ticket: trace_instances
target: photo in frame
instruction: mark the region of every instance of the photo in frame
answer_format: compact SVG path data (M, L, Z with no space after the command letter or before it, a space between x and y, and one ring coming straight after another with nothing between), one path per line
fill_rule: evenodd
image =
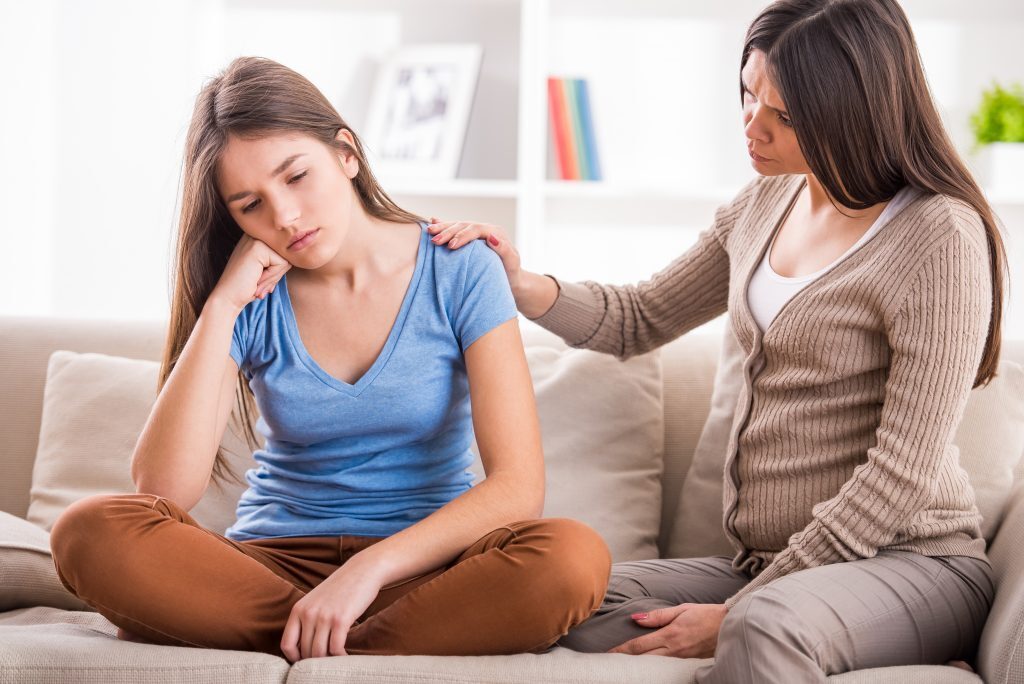
M383 179L408 178L450 179L456 177L480 68L482 48L474 44L425 44L402 47L392 54L380 67L370 103L364 140L374 173Z

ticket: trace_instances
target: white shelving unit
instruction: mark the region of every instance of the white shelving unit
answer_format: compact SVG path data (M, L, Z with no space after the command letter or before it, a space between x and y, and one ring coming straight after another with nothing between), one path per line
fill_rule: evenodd
M614 282L633 281L649 275L691 244L712 219L715 208L730 199L753 174L746 154L740 117L738 85L739 57L747 24L765 4L765 0L725 0L711 4L670 0L436 0L428 4L417 0L221 0L224 60L238 54L266 54L306 74L324 90L357 131L363 129L375 67L391 48L410 43L471 42L484 46L481 73L457 179L383 181L386 190L402 205L423 215L500 223L513 237L528 267L570 278L587 277ZM1016 0L985 0L984 13L957 0L904 0L922 53L928 77L954 140L965 153L971 148L967 119L983 88L996 79L1003 82L1024 81L1024 66L1015 51L1024 23L1024 5ZM605 182L557 181L549 141L546 79L550 75L588 78ZM1024 234L1024 186L1020 195L990 197L1013 236ZM1024 336L1024 323L1008 322L1013 336Z
M0 49L10 62L33 64L8 84L12 101L32 102L33 107L3 109L4 130L21 132L3 141L4 157L30 160L27 168L12 168L0 188L6 206L34 206L30 249L48 258L12 264L0 289L0 310L7 313L118 318L167 316L167 282L183 148L193 100L201 84L238 55L260 55L276 59L312 79L358 133L366 131L369 100L378 67L394 48L413 43L479 43L483 48L481 71L457 178L383 183L402 205L423 215L486 221L505 226L521 248L527 267L563 276L624 283L645 278L688 247L716 210L752 176L745 153L739 111L738 60L745 28L767 0L198 0L136 4L114 1L41 0L13 5L12 31ZM902 0L914 27L932 89L958 148L971 150L968 116L991 81L1024 83L1024 62L1018 55L1024 28L1024 1ZM550 75L588 78L605 182L594 183L557 181L549 151L545 80ZM1010 301L1007 334L1024 337L1024 187L1019 192L989 195L1007 230L1018 303ZM62 133L59 144L51 133L59 120ZM131 245L131 259L122 258L122 245Z

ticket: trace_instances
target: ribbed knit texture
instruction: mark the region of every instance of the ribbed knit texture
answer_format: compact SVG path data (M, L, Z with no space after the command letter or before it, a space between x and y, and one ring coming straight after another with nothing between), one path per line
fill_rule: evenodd
M737 552L733 565L754 579L725 603L730 607L746 594L792 572L825 564L871 557L884 547L936 555L986 556L974 495L951 442L977 373L991 316L990 263L984 227L977 213L962 203L940 195L925 195L907 206L886 229L787 302L763 335L751 315L746 295L750 278L805 180L798 175L753 180L732 202L718 210L713 225L701 235L696 245L648 281L628 286L560 282L557 302L537 322L576 346L626 357L647 352L728 311L733 329L743 351L743 380L724 464L724 526Z

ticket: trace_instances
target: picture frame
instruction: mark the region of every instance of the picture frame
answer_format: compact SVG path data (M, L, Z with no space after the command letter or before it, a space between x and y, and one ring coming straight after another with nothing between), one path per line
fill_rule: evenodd
M483 48L476 44L423 44L401 47L380 65L369 107L364 141L374 173L383 179L450 179L456 176L477 84Z

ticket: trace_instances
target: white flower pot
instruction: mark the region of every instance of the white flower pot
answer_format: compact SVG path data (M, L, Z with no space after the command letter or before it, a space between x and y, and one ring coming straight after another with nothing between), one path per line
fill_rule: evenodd
M1024 196L1024 143L992 143L987 145L982 149L981 168L983 175L983 185L989 193L1001 195Z

